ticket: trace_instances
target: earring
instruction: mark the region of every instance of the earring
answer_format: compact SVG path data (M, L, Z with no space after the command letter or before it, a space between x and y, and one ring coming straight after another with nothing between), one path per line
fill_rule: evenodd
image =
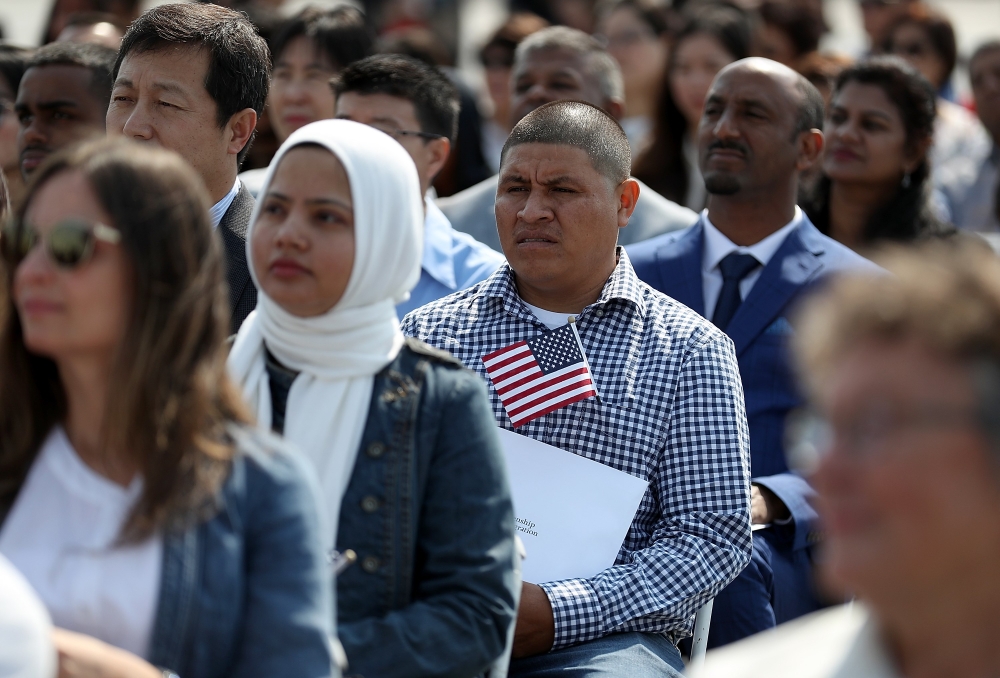
M911 174L908 172L906 172L902 180L901 185L903 189L908 189L911 184Z

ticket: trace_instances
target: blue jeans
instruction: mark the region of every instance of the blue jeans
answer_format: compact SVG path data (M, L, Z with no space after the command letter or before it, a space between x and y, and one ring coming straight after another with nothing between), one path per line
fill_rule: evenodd
M684 667L679 651L671 642L661 635L637 632L614 634L598 639L545 654L511 661L509 675L513 678L609 678L613 677L630 678L680 678Z

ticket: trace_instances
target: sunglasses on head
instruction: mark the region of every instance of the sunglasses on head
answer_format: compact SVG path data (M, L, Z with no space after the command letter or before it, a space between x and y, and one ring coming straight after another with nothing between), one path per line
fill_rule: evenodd
M35 228L29 224L12 220L5 225L0 233L0 253L9 265L16 266L24 259L39 242L43 243L47 256L57 265L63 268L71 269L89 260L93 254L98 240L114 245L121 241L121 233L115 229L100 223L93 223L80 219L67 219L56 224L46 236L41 236Z

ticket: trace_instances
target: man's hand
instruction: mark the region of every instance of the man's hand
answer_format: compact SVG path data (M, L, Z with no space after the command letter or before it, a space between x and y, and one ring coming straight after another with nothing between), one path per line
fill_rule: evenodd
M543 589L535 584L523 582L520 603L516 625L512 653L514 659L546 653L551 649L554 641L554 618L550 603Z
M790 512L782 501L772 492L766 488L752 483L751 488L751 523L757 525L766 525L778 520L785 520L790 516Z
M56 628L52 632L53 643L58 655L58 678L161 678L161 672L141 658L89 636Z

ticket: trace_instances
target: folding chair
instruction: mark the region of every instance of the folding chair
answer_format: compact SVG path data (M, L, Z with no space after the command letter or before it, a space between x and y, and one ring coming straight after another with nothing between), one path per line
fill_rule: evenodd
M707 644L712 614L715 599L711 599L700 608L696 614L695 618L694 631L692 639L691 656L687 666L688 669L700 667L704 662L707 649Z

